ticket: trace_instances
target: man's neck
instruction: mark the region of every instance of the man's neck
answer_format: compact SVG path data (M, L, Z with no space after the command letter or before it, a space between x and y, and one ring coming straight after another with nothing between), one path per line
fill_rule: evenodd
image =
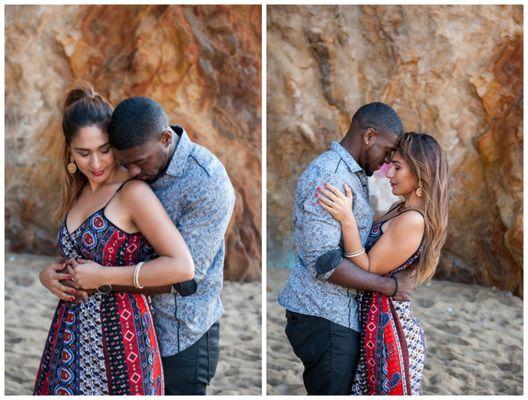
M341 140L340 144L354 159L360 166L361 164L360 156L361 144L360 142L362 138L358 135L352 135L348 134Z
M170 133L171 131L172 140L170 148L166 167L169 165L176 150L178 144L180 140L180 136L170 127L169 128Z

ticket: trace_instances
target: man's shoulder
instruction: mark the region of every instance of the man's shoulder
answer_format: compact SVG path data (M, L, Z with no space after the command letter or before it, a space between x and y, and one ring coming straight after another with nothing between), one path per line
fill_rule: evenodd
M198 144L193 143L192 148L186 161L183 173L184 175L192 177L193 179L198 178L202 178L207 180L214 177L216 179L225 175L227 178L226 170L224 166L217 156L213 154L210 150Z
M344 167L344 163L341 157L335 152L331 150L327 150L315 158L302 173L299 182L300 186L309 185L314 182L317 182L321 180L341 181L349 175Z

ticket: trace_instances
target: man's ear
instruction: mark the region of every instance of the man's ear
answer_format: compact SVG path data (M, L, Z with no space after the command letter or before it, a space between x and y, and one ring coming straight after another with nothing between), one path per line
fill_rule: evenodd
M372 128L367 128L364 133L363 138L364 142L366 145L370 145L374 143L377 137L377 132Z
M164 144L166 146L170 146L170 143L171 145L173 139L172 136L171 132L168 130L166 130L161 133L161 137L160 139L163 145Z

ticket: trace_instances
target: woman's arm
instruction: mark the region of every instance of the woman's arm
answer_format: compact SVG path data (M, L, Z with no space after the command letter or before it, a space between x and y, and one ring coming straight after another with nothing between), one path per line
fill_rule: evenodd
M129 211L131 220L146 238L156 251L159 257L145 263L140 270L138 282L143 286L152 287L168 285L193 279L194 275L194 263L188 248L179 232L172 222L156 196L147 184L137 179L126 184L121 191L119 199L121 205ZM104 267L89 261L81 260L75 264L75 275L74 280L81 288L88 289L96 288L106 284L121 286L134 286L134 266Z
M407 211L394 218L389 228L369 251L368 254L364 253L350 260L361 268L377 274L383 275L392 271L410 258L417 250L422 240L425 223L422 215L416 211ZM355 251L362 249L359 234L352 211L352 194L349 187L345 184L345 194L341 193L338 189L330 185L325 185L326 189L321 190L321 194L317 194L322 207L341 223L343 231L343 237L345 252Z
M341 224L345 256L356 253L363 248L360 237L355 217L352 210L353 195L350 188L346 183L344 186L345 194L342 193L332 185L325 183L325 188L318 191L317 196L319 200L319 204L335 218ZM354 257L346 257L359 267L367 271L371 271L368 255L364 252Z

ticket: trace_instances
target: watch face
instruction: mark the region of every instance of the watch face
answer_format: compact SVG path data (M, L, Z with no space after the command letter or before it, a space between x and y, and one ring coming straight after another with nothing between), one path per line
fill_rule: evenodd
M110 293L112 289L111 285L103 285L97 288L97 292L102 294L106 294Z

